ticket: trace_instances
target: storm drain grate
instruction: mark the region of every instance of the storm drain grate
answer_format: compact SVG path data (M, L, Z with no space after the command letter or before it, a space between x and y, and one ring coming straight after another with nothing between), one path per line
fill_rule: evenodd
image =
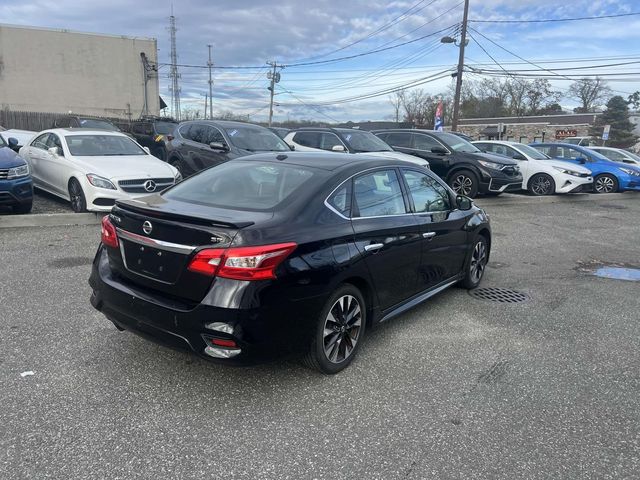
M509 289L494 287L487 287L485 288L479 288L468 291L472 297L484 300L501 303L518 303L525 302L529 298L525 293Z

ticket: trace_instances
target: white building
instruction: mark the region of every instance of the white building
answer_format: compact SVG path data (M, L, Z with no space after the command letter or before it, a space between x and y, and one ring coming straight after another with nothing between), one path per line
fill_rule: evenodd
M74 32L63 30L6 25L0 25L0 108L12 111L45 112L64 114L71 112L77 114L137 119L143 113L159 115L159 89L157 72L153 69L157 62L157 39ZM142 53L147 57L148 67L144 68Z

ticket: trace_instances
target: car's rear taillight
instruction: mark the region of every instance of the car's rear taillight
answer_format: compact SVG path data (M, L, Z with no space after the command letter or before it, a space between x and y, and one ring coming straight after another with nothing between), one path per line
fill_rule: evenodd
M110 221L109 215L105 215L101 222L101 239L102 243L106 246L117 248L119 247L119 243L118 239L114 225Z
M260 280L276 278L275 269L296 247L296 243L284 243L271 245L229 248L225 250L219 249L208 249L198 252L187 268L191 271L207 275L240 280Z

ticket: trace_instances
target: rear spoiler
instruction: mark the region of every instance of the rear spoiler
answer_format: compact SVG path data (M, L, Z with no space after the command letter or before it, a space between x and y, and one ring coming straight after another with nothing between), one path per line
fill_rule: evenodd
M188 215L172 212L168 212L153 208L146 203L144 207L135 205L136 200L116 200L116 208L124 210L149 217L155 217L159 219L164 219L168 217L174 220L184 221L190 223L206 226L241 229L252 225L256 222L250 221L238 222L234 222L212 218L194 217Z

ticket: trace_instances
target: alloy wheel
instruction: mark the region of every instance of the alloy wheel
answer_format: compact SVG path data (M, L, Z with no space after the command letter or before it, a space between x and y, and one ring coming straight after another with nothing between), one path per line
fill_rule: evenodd
M74 212L82 212L84 209L84 195L81 187L77 181L72 181L69 186L70 198L71 205Z
M350 295L345 295L336 300L326 317L323 332L323 348L326 358L333 363L340 363L347 359L353 352L359 339L363 316L360 304L354 296Z
M607 176L601 176L596 179L595 186L595 190L599 193L610 193L614 191L615 185L614 181L611 177Z
M531 185L532 192L536 195L547 195L551 193L551 182L548 177L540 175L540 176L535 177Z
M475 283L479 282L482 277L487 263L486 248L485 243L479 240L476 244L473 251L471 260L470 265L470 275L473 282Z
M469 196L472 191L473 187L473 180L469 177L465 175L461 174L456 176L453 181L451 185L452 189L457 193L462 195Z

